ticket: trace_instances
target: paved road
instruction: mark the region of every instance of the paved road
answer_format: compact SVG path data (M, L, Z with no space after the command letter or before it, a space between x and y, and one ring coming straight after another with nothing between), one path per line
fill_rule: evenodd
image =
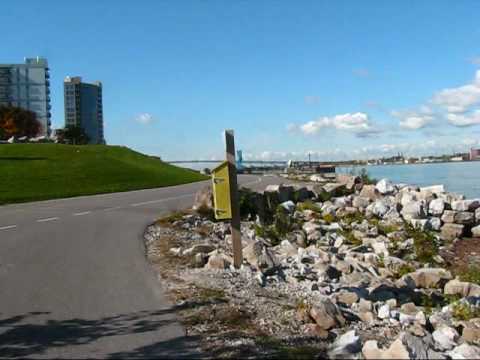
M43 358L98 358L188 356L195 355L196 340L184 335L184 330L177 321L153 272L145 260L141 238L144 228L156 218L170 211L191 206L195 192L206 183L197 183L173 187L40 202L0 207L0 358L28 357ZM280 182L280 178L246 175L239 178L241 184L254 188L264 188L267 184Z

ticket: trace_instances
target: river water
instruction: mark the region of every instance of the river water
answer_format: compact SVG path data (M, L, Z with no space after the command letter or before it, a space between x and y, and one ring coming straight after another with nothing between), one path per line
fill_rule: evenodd
M396 183L406 183L421 186L426 186L439 184L443 184L447 191L462 194L469 198L480 198L480 161L472 162L460 162L438 163L423 164L389 165L367 166L365 168L370 176L378 180L382 178L387 178ZM353 168L337 168L337 172L347 172ZM359 171L362 167L356 167L354 171Z

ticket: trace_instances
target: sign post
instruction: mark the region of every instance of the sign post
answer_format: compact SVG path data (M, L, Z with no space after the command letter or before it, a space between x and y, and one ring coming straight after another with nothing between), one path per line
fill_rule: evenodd
M235 153L234 134L233 130L225 130L226 158L228 165L231 207L231 230L234 258L234 266L239 269L243 261L242 256L241 231L240 227L241 223L240 218L239 200L236 165L235 158Z
M234 135L233 130L225 130L226 160L221 164L212 170L212 178L215 219L222 220L231 219L231 230L234 259L234 266L239 269L242 263L241 225L240 217L239 200L235 154Z

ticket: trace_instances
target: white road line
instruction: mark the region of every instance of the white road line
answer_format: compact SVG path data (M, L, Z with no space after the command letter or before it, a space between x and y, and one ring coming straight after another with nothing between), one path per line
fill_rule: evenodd
M175 197L161 199L148 201L139 203L131 204L130 205L130 206L135 207L162 202L174 200L183 198L190 197L194 196L196 194L185 194L187 195L183 195Z
M53 217L51 218L39 219L35 221L40 222L38 223L45 222L54 221L60 219L57 217Z
M17 225L12 225L8 226L0 227L0 230L5 230L17 228Z
M74 213L73 216L81 216L86 215L91 213L91 211L86 211L84 212Z

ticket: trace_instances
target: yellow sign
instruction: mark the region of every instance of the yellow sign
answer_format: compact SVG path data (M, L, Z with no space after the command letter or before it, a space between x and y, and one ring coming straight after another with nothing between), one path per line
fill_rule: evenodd
M217 167L212 170L213 193L214 197L215 218L218 220L229 219L232 217L231 205L229 177L228 162L225 161Z

